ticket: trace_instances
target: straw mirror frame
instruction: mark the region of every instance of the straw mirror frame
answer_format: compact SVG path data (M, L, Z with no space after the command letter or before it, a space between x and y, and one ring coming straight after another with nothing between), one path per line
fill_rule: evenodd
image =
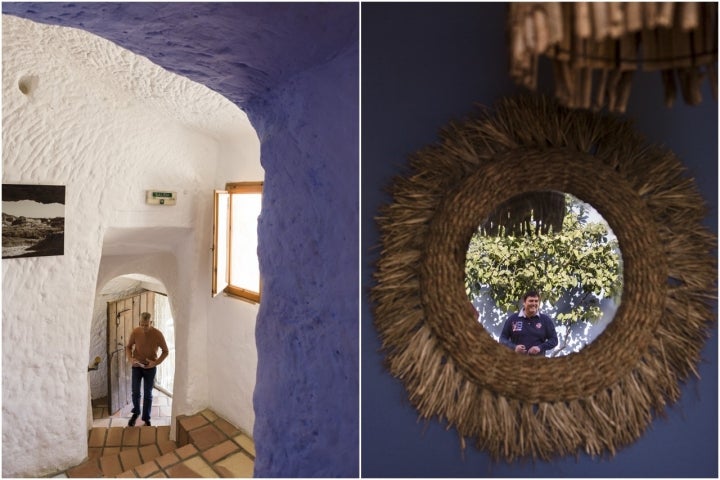
M502 99L492 110L482 109L476 117L449 125L441 131L440 141L413 154L409 174L395 178L390 188L393 202L383 207L377 220L380 229L381 251L371 292L375 326L381 338L387 369L402 382L421 418L437 418L459 433L463 448L467 438L498 461L527 457L546 459L569 454L610 455L641 436L654 417L680 398L680 382L695 373L701 350L714 321L713 307L716 296L716 237L700 224L705 214L704 201L679 159L665 148L649 145L630 123L615 116L566 109L544 96L525 96ZM605 331L581 352L551 359L519 355L495 341L478 322L464 289L465 254L472 234L499 204L520 193L547 190L570 193L593 206L606 220L617 237L623 257L624 281L621 305Z

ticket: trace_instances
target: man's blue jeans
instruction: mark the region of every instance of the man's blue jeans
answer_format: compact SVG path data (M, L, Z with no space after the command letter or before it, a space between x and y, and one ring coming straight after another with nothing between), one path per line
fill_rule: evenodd
M132 413L136 414L140 414L140 388L141 380L143 383L143 406L141 419L146 422L150 420L150 416L152 404L152 391L157 370L157 367L147 369L139 367L132 367L132 398L133 406Z

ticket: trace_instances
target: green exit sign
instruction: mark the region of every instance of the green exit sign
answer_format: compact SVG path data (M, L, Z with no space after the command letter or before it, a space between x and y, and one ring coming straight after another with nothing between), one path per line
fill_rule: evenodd
M176 203L177 196L176 192L170 191L148 190L146 193L146 204L153 205L175 205Z

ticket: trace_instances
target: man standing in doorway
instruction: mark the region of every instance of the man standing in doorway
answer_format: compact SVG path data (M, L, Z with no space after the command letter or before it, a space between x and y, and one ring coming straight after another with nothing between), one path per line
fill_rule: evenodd
M500 338L500 342L520 354L537 355L541 354L556 347L558 343L558 339L553 321L549 316L539 312L540 298L537 291L530 290L523 297L523 308L517 313L512 314L505 322Z
M168 356L169 351L163 334L152 326L151 314L147 312L142 312L139 325L132 332L125 348L127 360L132 363L132 400L133 404L132 415L129 421L128 426L134 426L140 411L140 384L143 383L143 397L142 418L146 426L151 426L150 418L152 403L152 391L157 370L157 366ZM157 356L158 347L161 351L160 357Z

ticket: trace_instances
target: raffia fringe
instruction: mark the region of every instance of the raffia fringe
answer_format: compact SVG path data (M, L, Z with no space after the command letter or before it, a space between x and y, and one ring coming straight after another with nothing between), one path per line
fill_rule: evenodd
M543 459L572 454L611 455L641 436L653 419L681 397L679 383L698 373L701 349L715 320L713 308L717 299L717 239L701 225L706 209L692 179L672 152L649 144L627 123L617 118L565 109L544 97L522 96L502 100L493 111L482 108L477 116L448 126L441 133L441 141L412 155L409 175L397 178L390 189L394 202L382 209L379 219L382 246L371 293L376 324L389 371L403 383L421 418L436 418L458 432L463 446L466 438L498 460ZM626 284L618 314L603 334L581 352L560 358L536 359L516 355L493 340L469 313L462 283L465 243L484 212L489 212L514 189L512 172L524 167L537 172L536 185L559 185L580 191L609 221L621 244Z

